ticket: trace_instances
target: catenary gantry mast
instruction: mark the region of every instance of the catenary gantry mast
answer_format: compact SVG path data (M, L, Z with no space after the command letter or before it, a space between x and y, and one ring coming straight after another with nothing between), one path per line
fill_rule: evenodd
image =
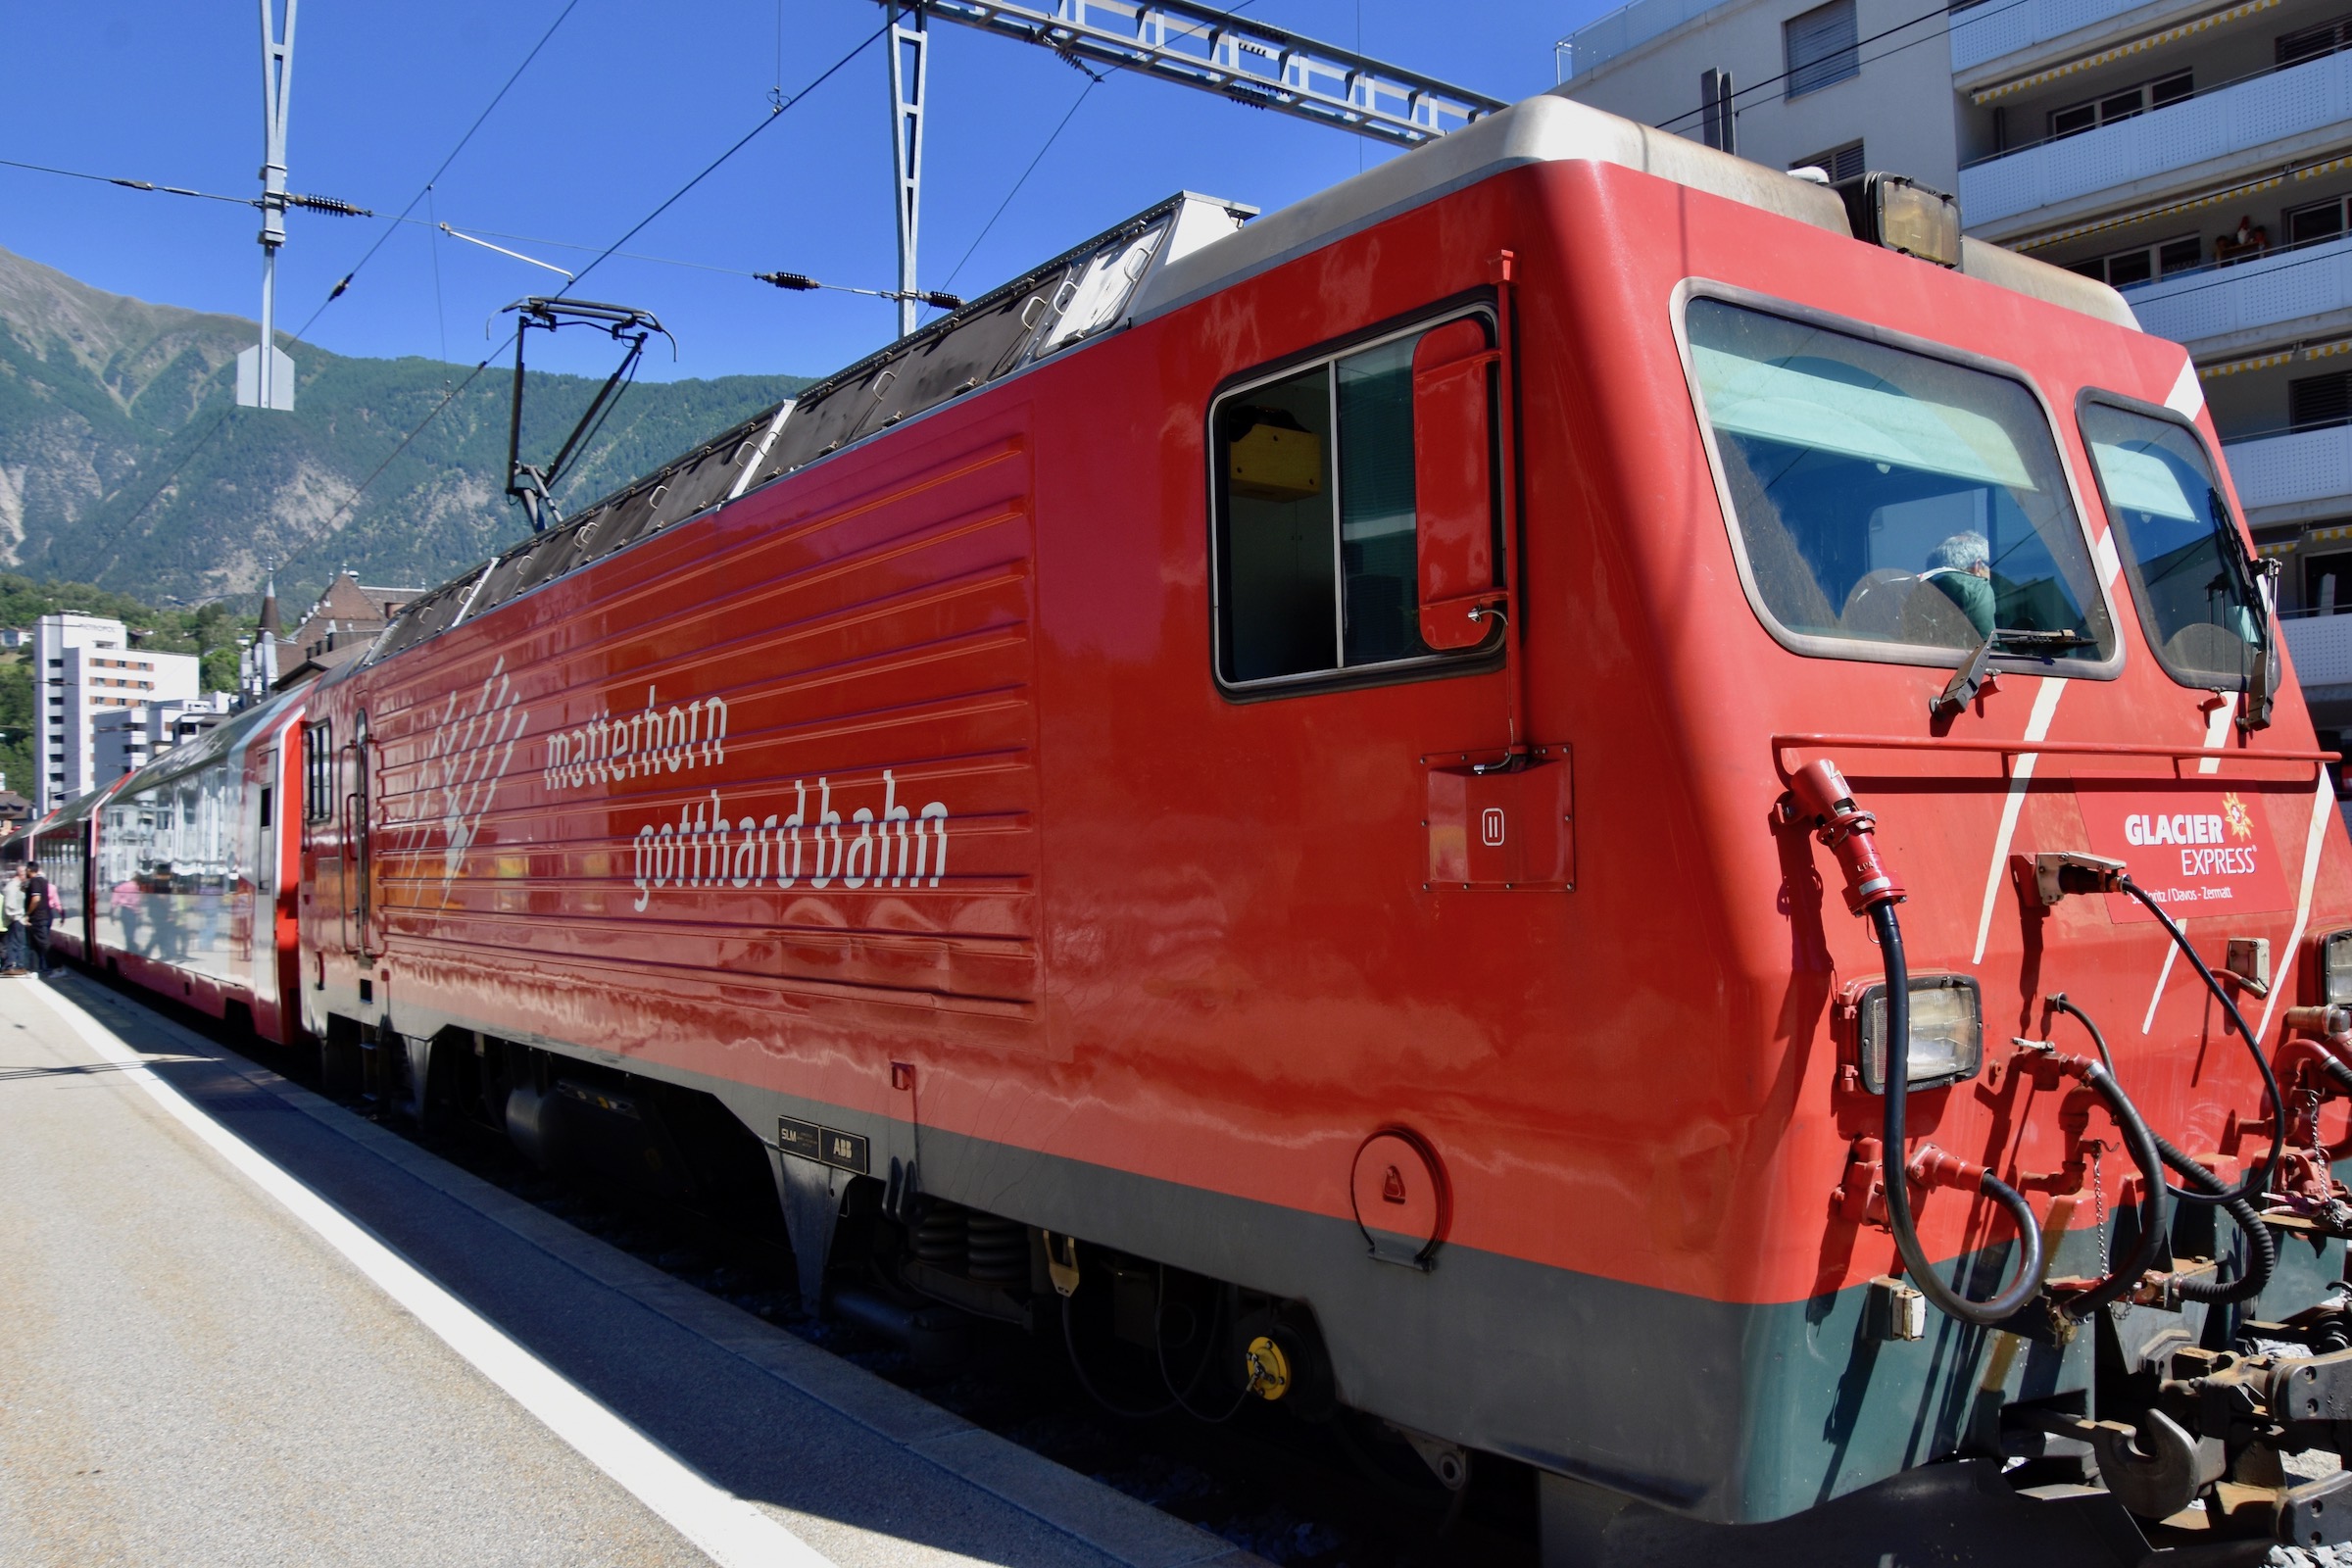
M1056 0L1047 7L983 0L880 0L888 12L902 336L914 327L922 130L928 84L928 19L954 22L1051 49L1068 61L1127 70L1407 148L1420 145L1507 106L1505 102L1361 54L1242 19L1220 8L1178 0L1140 4L1124 0Z
M291 412L294 395L294 370L291 359L275 345L274 291L277 253L286 238L284 220L289 203L286 181L286 127L298 0L260 0L265 78L265 160L261 170L263 225L258 238L265 254L263 280L260 343L237 357L237 402L243 406ZM282 23L275 13L282 3Z

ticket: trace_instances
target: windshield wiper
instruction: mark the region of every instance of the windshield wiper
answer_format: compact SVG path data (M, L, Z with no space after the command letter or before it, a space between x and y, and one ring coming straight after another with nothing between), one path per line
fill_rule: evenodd
M2003 651L2027 653L2056 653L2078 648L2096 647L2096 639L2077 630L2049 631L2010 628L1996 628L1987 641Z
M2096 646L2096 639L2078 631L2049 631L1995 627L1959 666L1943 690L1931 703L1931 718L1939 722L1956 716L1972 703L1991 672L1988 662L1996 652L2053 655L2077 648Z

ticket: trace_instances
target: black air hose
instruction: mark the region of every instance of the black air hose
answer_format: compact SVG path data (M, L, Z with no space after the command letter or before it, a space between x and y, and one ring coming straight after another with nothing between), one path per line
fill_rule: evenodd
M1103 1394L1086 1370L1079 1349L1074 1324L1073 1295L1062 1295L1060 1304L1061 1327L1071 1369L1082 1390L1103 1410L1122 1419L1137 1421L1150 1420L1165 1415L1177 1408L1181 1397L1142 1407L1131 1407L1120 1404Z
M2227 1207L2232 1199L2242 1203L2263 1194L2279 1162L2282 1152L2286 1114L2281 1090L2256 1037L2227 988L2222 985L2161 904L2126 874L2116 873L2115 885L2150 910L2224 1008L2227 1018L2236 1028L2262 1078L2272 1116L2272 1138L2268 1158L2233 1188L2218 1181L2210 1189L2193 1181L2190 1187L2167 1185L2173 1196L2184 1201Z
M2151 1267L2170 1234L2170 1217L2165 1203L2169 1186L2163 1176L2162 1144L2114 1077L2113 1057L2100 1030L2087 1013L2061 993L2044 999L2050 1007L2076 1018L2088 1031L2102 1063L2084 1078L2085 1085L2101 1097L2132 1153L2143 1185L2138 1237L2132 1255L2093 1290L2068 1303L2068 1314L2081 1319L2121 1297Z
M2133 1289L2166 1246L2169 1238L2168 1185L2163 1176L2161 1144L2106 1066L2091 1065L2082 1082L2102 1099L2132 1154L2142 1183L2139 1231L2130 1257L2114 1265L2108 1277L2098 1286L2066 1303L2067 1314L2081 1320Z
M2330 1056L2322 1058L2321 1064L2323 1072L2337 1084L2348 1096L2352 1096L2352 1068L2348 1068L2345 1064Z
M2156 1154L2224 1209L2248 1239L2249 1260L2239 1279L2229 1284L2182 1280L2180 1291L2183 1298L2210 1303L2233 1302L2251 1298L2266 1286L2278 1260L2275 1240L2245 1198L2229 1196L2230 1189L2215 1173L2151 1130L2150 1135ZM2087 1031L2109 1072L2113 1072L2113 1058L2101 1030L2086 1012L2061 993L2045 998L2046 1004L2077 1019ZM2352 1092L2352 1072L2331 1059L2323 1064ZM2154 1183L2156 1176L2143 1166L2143 1179ZM2166 1191L2179 1191L2166 1183Z
M1986 1169L1980 1178L1979 1191L2008 1210L2018 1231L2023 1250L2017 1274L2008 1290L1984 1302L1964 1298L1943 1281L1923 1250L1910 1207L1906 1149L1909 1035L1907 967L1893 901L1875 903L1868 911L1878 935L1885 968L1886 1033L1884 1095L1885 1199L1888 1219L1907 1272L1936 1307L1957 1320L1989 1328L2012 1318L2040 1290L2044 1248L2038 1223L2024 1197Z
M2277 1243L2253 1206L2241 1196L2233 1196L2228 1185L2215 1173L2158 1135L2154 1142L2164 1161L2201 1191L2204 1201L2220 1206L2230 1218L2247 1241L2248 1256L2239 1278L2227 1284L2187 1279L2180 1281L2180 1292L2185 1299L2218 1304L2246 1300L2258 1295L2268 1284L2277 1264Z

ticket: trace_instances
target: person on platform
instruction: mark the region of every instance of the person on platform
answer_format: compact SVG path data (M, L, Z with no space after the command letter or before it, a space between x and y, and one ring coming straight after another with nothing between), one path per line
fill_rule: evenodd
M24 873L22 867L0 883L0 921L5 921L5 939L0 941L0 976L19 977L27 974L27 949L26 903Z
M27 861L25 883L26 919L30 965L37 977L46 978L51 968L49 950L51 933L59 903L52 885L36 864Z

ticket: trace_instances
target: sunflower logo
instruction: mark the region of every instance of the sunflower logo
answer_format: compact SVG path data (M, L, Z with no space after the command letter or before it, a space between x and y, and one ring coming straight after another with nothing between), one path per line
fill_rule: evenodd
M2225 796L2223 804L2224 816L2230 833L2240 839L2252 838L2253 834L2249 812L2239 797L2232 793Z

